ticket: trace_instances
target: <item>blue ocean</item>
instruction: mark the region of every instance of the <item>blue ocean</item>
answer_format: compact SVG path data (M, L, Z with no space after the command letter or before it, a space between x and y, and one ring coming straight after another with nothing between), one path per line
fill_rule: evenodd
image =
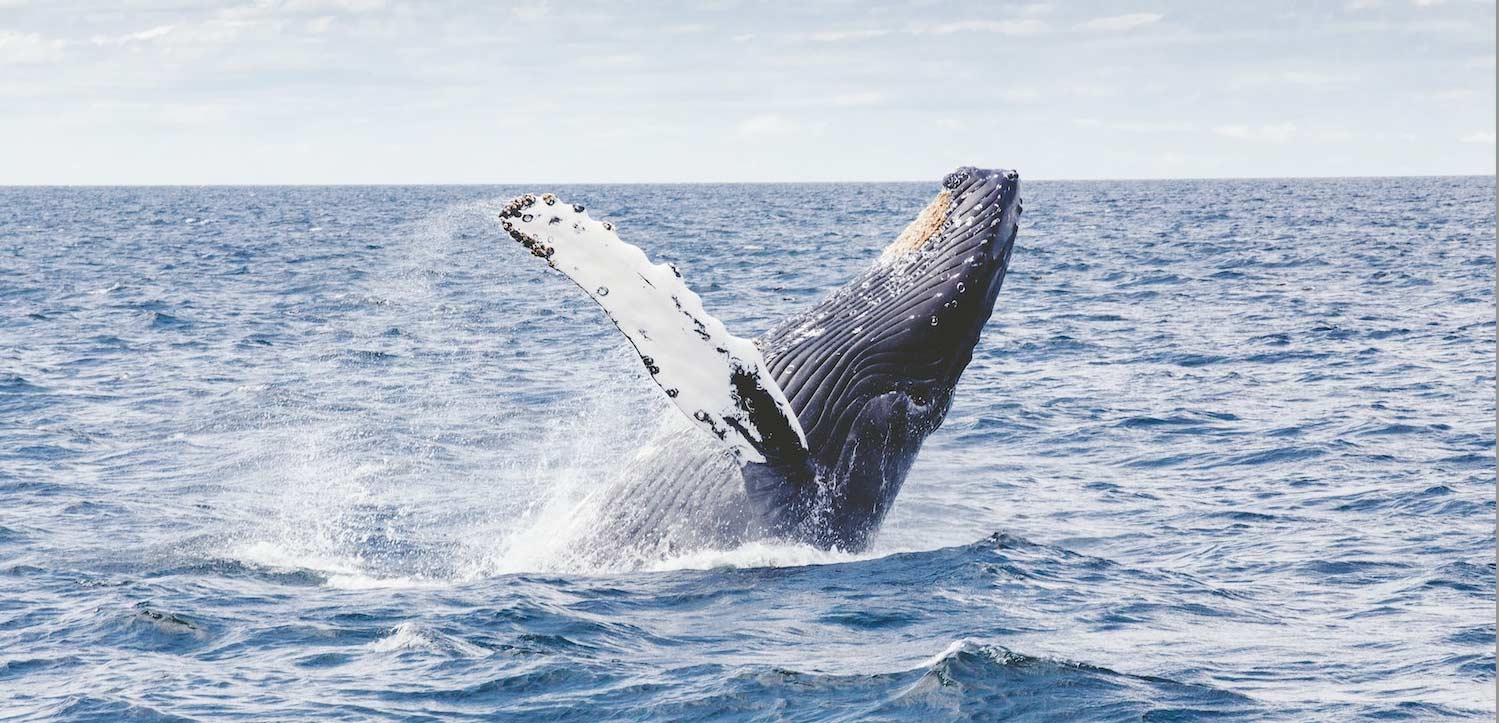
M0 188L0 717L2 721L441 720L786 720L1235 721L1492 720L1495 714L1495 178L1024 182L1025 210L1009 276L944 426L929 438L873 548L853 554L769 542L697 552L634 569L587 569L556 555L579 501L609 483L669 408L624 340L589 298L507 238L494 214L515 193L550 190L617 224L622 238L675 265L730 330L749 338L842 284L871 262L937 190L933 184L52 188Z

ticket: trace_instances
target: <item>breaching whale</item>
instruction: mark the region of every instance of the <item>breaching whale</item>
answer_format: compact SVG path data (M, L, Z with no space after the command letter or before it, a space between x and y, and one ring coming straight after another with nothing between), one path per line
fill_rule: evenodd
M866 548L889 510L925 438L941 425L1006 275L1022 209L1016 172L962 167L944 177L937 194L867 270L811 308L785 320L753 341L735 336L707 311L673 265L651 263L644 252L620 239L611 223L590 218L583 206L566 203L550 194L520 196L498 214L509 236L569 278L595 300L634 346L649 374L679 411L597 502L591 528L593 554L640 561L706 547L722 548L757 539L777 539L854 552Z

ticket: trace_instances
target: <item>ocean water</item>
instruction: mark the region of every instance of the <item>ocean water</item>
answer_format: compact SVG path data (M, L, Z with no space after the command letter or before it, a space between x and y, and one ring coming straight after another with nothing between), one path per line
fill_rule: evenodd
M619 224L622 237L679 266L713 312L744 337L814 300L863 268L935 191L935 184L252 188L0 188L0 720L1022 720L1491 720L1495 713L1495 179L1386 179L1029 183L1013 268L944 427L929 439L875 547L857 555L766 543L660 560L644 569L582 569L557 554L559 540L579 534L578 501L607 482L667 407L622 338L584 295L506 238L492 213L516 192L552 190Z

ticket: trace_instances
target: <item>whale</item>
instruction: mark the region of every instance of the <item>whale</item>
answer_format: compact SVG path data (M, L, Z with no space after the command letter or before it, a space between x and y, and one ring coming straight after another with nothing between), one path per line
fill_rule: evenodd
M705 308L675 265L652 262L644 251L622 240L614 224L552 194L525 194L506 203L497 215L508 236L592 297L634 348L646 372L670 402L659 429L591 500L583 556L634 564L706 548L723 549L761 539L850 552L866 550L877 534L926 438L940 427L952 403L954 391L991 316L1010 263L1022 210L1018 172L963 166L945 175L928 203L864 271L811 307L784 319L754 339L734 335Z

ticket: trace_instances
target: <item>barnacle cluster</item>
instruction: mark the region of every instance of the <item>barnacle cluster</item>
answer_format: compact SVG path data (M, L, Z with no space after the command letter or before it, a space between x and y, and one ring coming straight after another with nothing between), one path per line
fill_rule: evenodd
M528 211L535 205L537 198L532 194L525 194L510 201L499 214L503 227L513 239L529 250L535 256L550 260L555 248L543 242L534 235L516 227L511 219L518 218L523 222L530 222L535 217ZM552 205L556 203L556 197L546 193L542 198L545 203Z

